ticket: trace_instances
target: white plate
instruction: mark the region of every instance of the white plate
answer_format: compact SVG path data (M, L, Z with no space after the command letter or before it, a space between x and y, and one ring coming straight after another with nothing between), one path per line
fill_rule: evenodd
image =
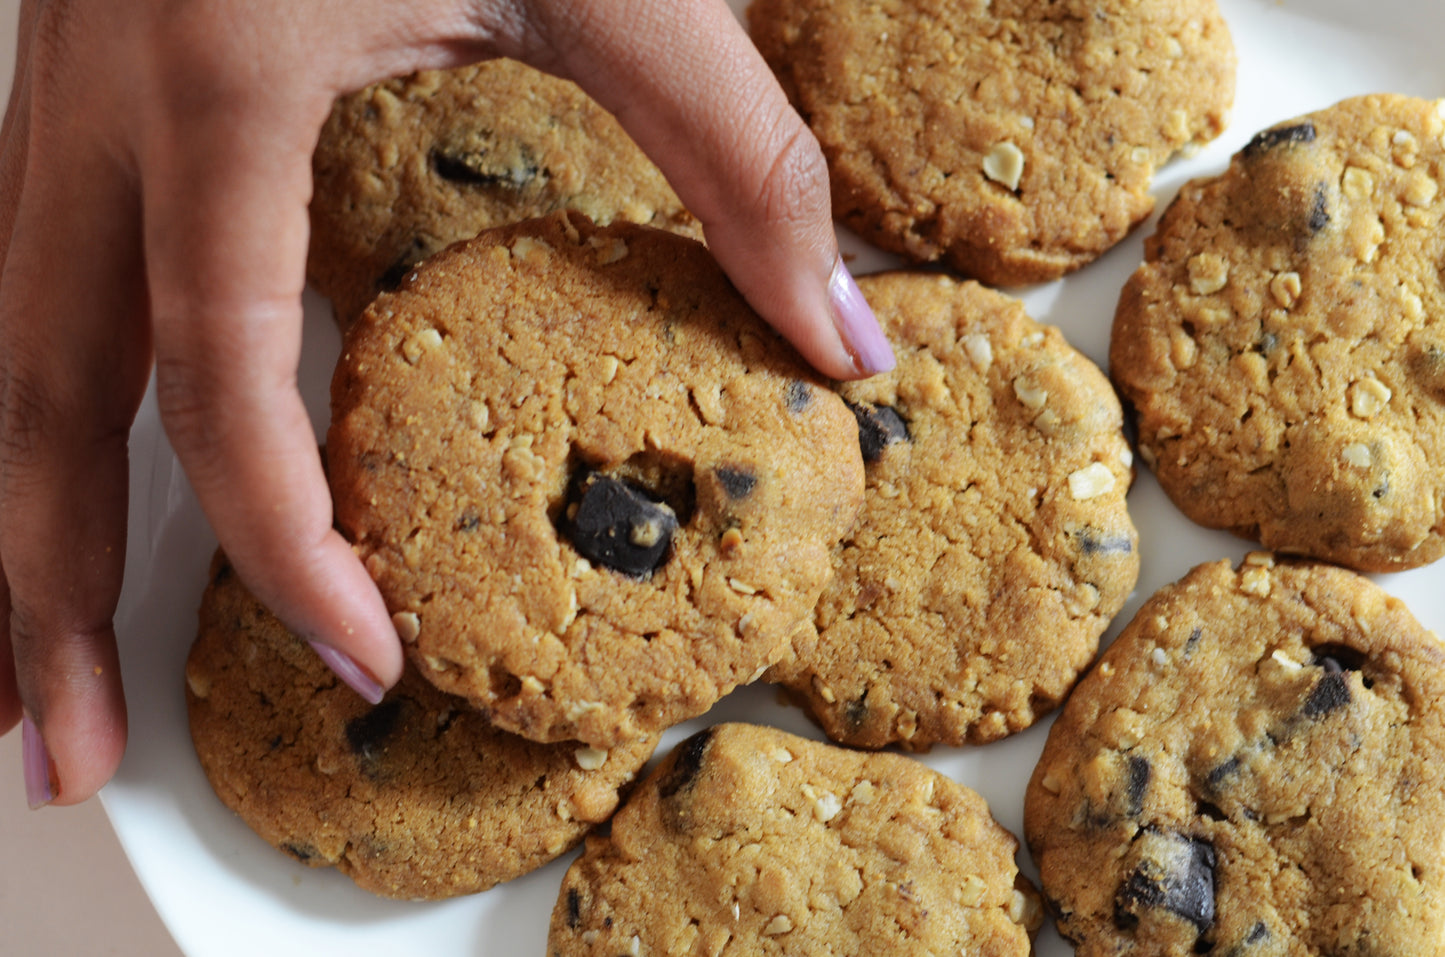
M263 843L218 802L205 782L188 741L182 687L183 661L195 631L196 610L214 540L158 426L154 403L148 397L134 431L127 585L118 619L131 718L131 744L119 773L102 800L144 886L184 952L194 957L314 954L387 955L422 952L493 957L545 953L546 927L565 860L509 885L469 898L430 904L395 903L371 897L334 871L306 869ZM1237 102L1231 127L1221 140L1191 159L1169 166L1155 184L1161 208L1186 178L1217 172L1255 130L1357 93L1391 91L1431 97L1445 95L1445 73L1436 42L1445 32L1445 6L1408 0L1219 0L1235 36L1240 62ZM1145 567L1137 591L1119 619L1126 622L1145 596L1204 560L1241 557L1249 546L1236 538L1196 528L1180 516L1145 472L1129 496ZM1078 347L1102 364L1117 291L1138 261L1149 223L1099 262L1062 282L1028 290L1025 297L1031 315L1059 326ZM1023 787L1044 740L1046 726L984 748L937 748L925 761L984 794L1002 824L1021 832ZM310 299L301 381L319 434L324 431L329 375L338 344L323 302ZM1445 567L1378 578L1386 588L1404 598L1427 627L1445 635ZM703 720L743 719L818 736L798 711L780 707L769 690L748 689L727 699ZM1070 948L1048 929L1036 949L1044 957L1066 957ZM882 257L870 252L859 260L861 272L887 265ZM701 721L673 730L664 743L669 746ZM18 0L4 0L11 25Z

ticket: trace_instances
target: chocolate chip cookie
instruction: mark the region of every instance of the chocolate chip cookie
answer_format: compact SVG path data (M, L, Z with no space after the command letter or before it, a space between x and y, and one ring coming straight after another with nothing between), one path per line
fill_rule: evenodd
M1025 955L1042 916L1036 895L1014 866L1017 840L993 820L982 797L904 755L859 753L767 728L726 723L696 734L679 745L616 815L609 836L587 841L585 853L568 870L553 912L548 943L549 957L667 953L748 955L895 954Z
M1153 596L1069 698L1051 732L1026 794L1025 832L1061 930L1082 956L1127 955L1445 954L1445 832L1440 827L1445 758L1445 644L1415 621L1403 604L1358 574L1334 566L1281 560L1257 551L1235 568L1228 561L1203 565Z
M830 169L835 213L866 239L917 261L940 261L993 285L1050 280L1088 263L1115 244L1151 212L1150 178L1170 156L1215 138L1224 128L1234 92L1235 56L1229 32L1213 0L1070 0L1042 3L1027 0L754 0L748 11L750 30L758 46L823 147Z
M418 261L455 241L470 238L484 229L571 208L603 223L618 219L657 226L701 238L700 224L686 211L664 178L610 115L574 85L515 61L499 59L449 71L428 71L380 83L338 99L322 132L313 160L312 232L308 276L319 291L332 299L339 322L348 324L380 290L393 289Z
M852 524L862 499L863 470L854 416L790 347L746 306L701 243L630 223L598 228L576 213L492 231L430 259L398 292L381 296L349 331L334 383L328 455L339 520L388 601L410 656L429 681L484 708L498 725L537 740L578 739L606 748L701 713L734 686L760 677L807 618L831 572L830 551Z
M834 554L835 573L818 604L812 628L795 638L793 650L767 677L787 686L836 741L873 748L895 743L910 749L993 740L1028 726L1057 705L1096 653L1100 637L1135 585L1139 569L1136 534L1124 500L1132 478L1132 455L1122 430L1122 410L1103 372L1065 342L1059 330L1034 323L1015 299L976 284L933 274L900 272L862 277L858 282L894 347L899 362L892 372L838 387L857 420L866 477L865 501L857 525Z
M337 681L305 643L289 631L247 591L223 556L216 556L202 604L199 633L186 665L186 692L192 741L206 775L220 799L266 841L310 867L335 866L368 892L398 899L436 899L481 891L539 867L578 844L586 832L612 815L623 790L649 757L658 739L643 739L606 751L575 743L537 744L497 730L462 700L439 692L409 669L378 706L372 706Z
M1262 131L1234 156L1226 173L1185 185L1146 244L1146 261L1129 280L1118 305L1110 354L1111 373L1138 413L1140 452L1174 502L1194 521L1254 539L1276 551L1306 554L1370 572L1422 566L1445 552L1445 261L1445 121L1440 103L1393 95L1358 97Z

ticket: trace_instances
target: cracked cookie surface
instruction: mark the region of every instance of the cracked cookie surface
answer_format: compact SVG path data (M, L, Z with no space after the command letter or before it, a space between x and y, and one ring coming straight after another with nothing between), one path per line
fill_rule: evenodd
M199 631L186 665L186 696L192 740L204 772L219 798L264 840L310 867L334 866L371 893L399 899L437 899L478 892L538 868L574 847L590 829L608 818L658 742L654 736L603 752L574 742L542 745L497 730L466 702L438 691L408 668L399 684L375 707L341 684L302 639L291 633L249 593L223 556L217 555L202 603Z
M1026 727L1058 704L1094 656L1100 637L1131 591L1138 576L1137 536L1124 498L1132 480L1132 456L1122 431L1122 409L1102 372L1051 328L1034 323L1017 300L979 285L933 274L902 272L861 277L858 282L893 345L899 364L889 373L837 387L856 415L865 464L865 500L857 524L834 554L835 573L819 601L813 622L766 678L787 686L836 741L873 748L896 743L908 749L993 740Z
M1016 838L995 822L981 796L905 755L862 753L746 724L721 724L681 742L615 816L609 836L587 841L585 853L568 869L553 913L547 946L550 957L668 953L750 955L883 954L1025 956L1042 917L1036 891L1017 874Z
M754 0L747 13L752 37L820 142L829 165L836 215L869 241L918 261L940 261L992 285L1009 285L1054 279L1091 261L1124 236L1154 208L1148 189L1155 170L1176 152L1213 139L1223 130L1234 95L1235 54L1229 34L1213 0L1071 0L1048 3L1018 0Z
M1239 152L1223 175L1186 184L1146 244L1146 262L1132 275L1118 303L1111 346L1110 373L1138 413L1139 451L1173 501L1196 523L1230 530L1277 551L1311 555L1369 572L1417 567L1445 555L1445 193L1445 123L1439 103L1393 95L1354 98L1265 130Z
M1236 567L1225 561L1200 566L1152 596L1069 698L1052 730L1026 792L1025 833L1062 932L1081 955L1183 955L1445 954L1445 835L1439 826L1445 766L1445 644L1415 621L1403 604L1355 572L1323 564L1281 560L1257 551Z
M307 278L333 302L338 320L344 327L381 291L395 288L416 263L453 242L470 238L485 229L572 208L603 224L615 218L669 229L701 239L701 225L686 211L662 175L609 114L574 85L512 60L499 59L449 71L427 71L377 84L338 99L321 134L313 159L314 193L310 208L312 231Z
M333 386L333 419L327 446L338 517L396 616L410 658L428 679L484 708L500 726L537 740L577 738L605 748L699 714L735 686L755 679L780 656L831 574L830 551L854 521L862 498L863 472L853 415L791 348L747 307L701 244L663 231L624 224L596 228L580 216L558 216L491 232L431 259L399 292L380 297L349 332Z

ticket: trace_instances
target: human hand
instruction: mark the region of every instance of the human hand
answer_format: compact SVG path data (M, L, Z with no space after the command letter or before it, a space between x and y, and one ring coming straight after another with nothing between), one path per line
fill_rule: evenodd
M386 76L508 55L576 81L619 118L703 223L710 247L744 296L826 376L849 379L891 367L892 354L837 255L823 157L722 0L212 0L21 0L16 73L0 143L0 622L0 733L22 722L30 804L85 801L112 776L122 754L127 726L113 624L124 562L128 433L154 364L161 420L222 545L255 594L318 650L343 679L373 701L400 676L403 655L385 606L359 561L335 530L315 439L296 386L313 146L335 96Z

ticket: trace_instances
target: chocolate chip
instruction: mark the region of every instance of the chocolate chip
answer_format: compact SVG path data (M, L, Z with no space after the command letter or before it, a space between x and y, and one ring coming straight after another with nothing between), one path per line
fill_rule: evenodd
M812 404L813 398L812 387L806 382L799 380L794 380L788 386L785 393L785 403L789 412L795 415L800 415Z
M376 761L385 749L386 741L398 728L403 710L401 698L388 698L365 713L345 723L345 735L351 752L365 764Z
M280 845L281 850L303 863L307 863L318 855L316 850L310 846L293 842L285 842Z
M1242 155L1249 158L1284 145L1312 143L1316 138L1316 130L1312 123L1306 121L1302 123L1265 130L1255 135L1242 150Z
M864 461L871 463L879 460L888 446L898 442L910 441L911 437L905 420L896 410L888 406L844 401L853 413L858 424L860 447Z
M1109 535L1095 528L1086 526L1075 533L1082 553L1088 555L1130 554L1134 545L1128 535Z
M1348 706L1352 699L1348 679L1343 671L1328 671L1314 686L1301 709L1301 713L1307 718L1316 719Z
M745 499L751 494L757 483L757 477L752 472L742 468L723 466L713 471L724 490L731 499L738 500Z
M863 695L850 701L845 705L843 716L848 725L855 730L861 728L868 716L869 710L866 700L867 692L865 691Z
M1215 919L1215 873L1217 857L1214 847L1207 841L1153 828L1145 828L1140 834L1139 860L1133 872L1117 892L1115 900L1115 924L1122 930L1137 929L1142 913L1153 910L1163 910L1186 920L1201 934L1211 928Z
M713 728L707 728L694 734L679 744L673 752L672 764L665 777L660 781L658 791L660 798L669 799L692 784L701 770L713 732Z
M1132 817L1136 817L1141 813L1144 799L1152 776L1152 768L1150 762L1145 758L1135 755L1128 758L1128 779L1127 788L1128 806L1127 813Z
M588 559L620 573L638 578L646 578L666 561L673 535L678 527L677 517L668 505L652 498L641 489L621 480L591 471L584 471L573 484L563 530L578 552Z
M468 507L459 515L455 525L455 529L460 532L468 532L475 531L480 525L480 517L474 508Z

